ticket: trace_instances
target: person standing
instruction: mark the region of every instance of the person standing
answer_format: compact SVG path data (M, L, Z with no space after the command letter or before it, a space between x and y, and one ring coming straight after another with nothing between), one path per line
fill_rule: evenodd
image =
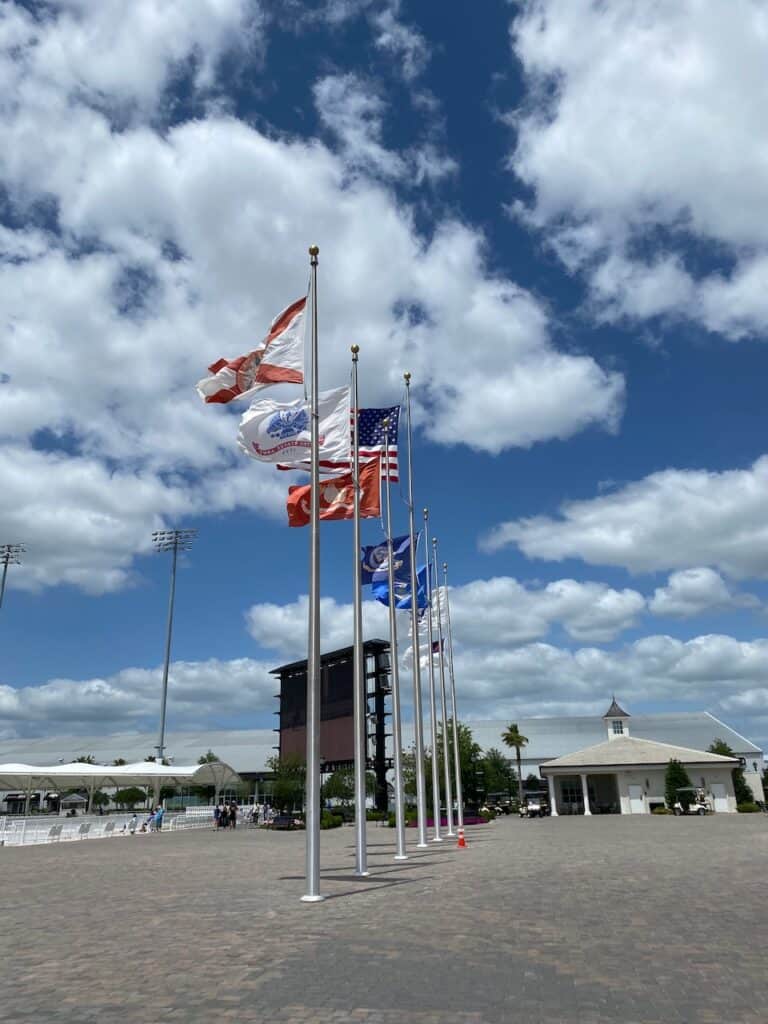
M138 817L136 813L134 813L129 822L128 826L128 830L131 835L134 835L136 831L138 823Z
M217 832L219 828L221 823L220 821L221 813L221 808L220 804L214 807L213 815L214 823L214 827Z
M164 814L164 808L160 805L158 805L155 815L155 828L159 833L162 829L163 820Z
M232 801L229 808L229 812L230 824L233 830L236 828L237 820L238 809L236 801Z

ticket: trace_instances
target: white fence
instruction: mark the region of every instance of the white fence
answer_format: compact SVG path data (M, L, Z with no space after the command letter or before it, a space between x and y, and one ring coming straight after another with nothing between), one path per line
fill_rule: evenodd
M66 818L50 816L38 816L26 818L0 818L0 846L34 845L65 841L78 841L86 839L112 838L129 835L129 823L134 815L128 814ZM163 821L162 832L177 831L193 828L213 828L213 807L193 808L195 813L166 814ZM136 830L138 836L151 834L149 817L145 814L138 816Z

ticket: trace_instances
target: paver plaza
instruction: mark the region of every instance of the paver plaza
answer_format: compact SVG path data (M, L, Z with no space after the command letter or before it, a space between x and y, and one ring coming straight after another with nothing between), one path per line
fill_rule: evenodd
M764 815L700 818L505 819L468 830L470 847L462 852L447 842L395 865L391 830L369 827L371 879L354 878L352 828L322 833L322 890L329 898L320 904L303 905L304 834L246 831L139 837L0 851L4 883L0 951L5 970L0 1020L17 1022L209 1022L219 1020L383 1024L481 1024L485 1022L667 1024L764 1024L768 1017L764 956L765 918L761 895L768 842L768 820Z

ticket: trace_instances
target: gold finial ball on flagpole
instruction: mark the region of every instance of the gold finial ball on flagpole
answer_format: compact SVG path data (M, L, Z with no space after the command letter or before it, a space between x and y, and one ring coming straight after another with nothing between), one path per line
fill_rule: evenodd
M315 257L319 255L319 247L316 245L311 245L308 251L310 256Z
M437 538L433 537L432 539L432 543L436 548L437 542Z
M406 385L409 385L411 377L411 372L407 371L403 374Z
M447 571L448 565L448 563L444 561L443 566L444 571Z
M355 355L357 355L359 351L359 345L355 344L354 343L351 347L351 352Z
M425 519L429 517L428 516L429 511L427 507L426 506L423 510L423 514Z

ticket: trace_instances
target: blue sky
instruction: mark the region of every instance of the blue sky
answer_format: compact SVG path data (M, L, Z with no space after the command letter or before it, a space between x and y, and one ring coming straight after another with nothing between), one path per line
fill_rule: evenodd
M273 666L303 656L308 533L285 526L287 475L244 458L235 446L239 408L202 406L193 389L210 361L247 352L307 283L307 245L320 244L320 320L323 384L345 384L351 343L361 345L361 396L367 406L399 401L404 369L413 372L417 506L429 505L442 554L450 563L459 698L467 718L596 713L615 695L632 711L709 709L755 740L768 743L768 506L768 462L763 441L768 252L763 115L768 94L763 3L736 0L727 11L688 0L675 5L550 0L465 6L350 0L285 5L256 0L137 0L129 22L118 0L4 4L0 16L0 115L7 144L0 156L0 542L26 542L24 566L12 569L1 615L0 737L155 728L169 565L149 544L153 529L197 526L199 539L180 567L168 720L170 728L272 725ZM326 648L350 642L351 525L332 522L323 527L323 635ZM367 635L385 635L385 611L366 607ZM407 526L401 503L395 529Z

